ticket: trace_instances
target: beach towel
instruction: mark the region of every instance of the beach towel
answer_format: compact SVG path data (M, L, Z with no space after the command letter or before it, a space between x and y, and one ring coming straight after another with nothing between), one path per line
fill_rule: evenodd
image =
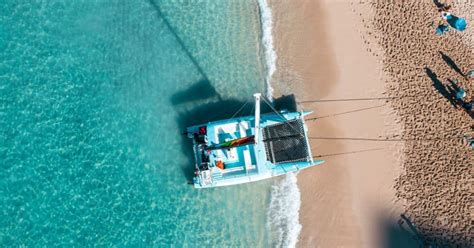
M438 35L442 35L446 32L449 31L449 26L445 25L439 25L436 29L436 34Z

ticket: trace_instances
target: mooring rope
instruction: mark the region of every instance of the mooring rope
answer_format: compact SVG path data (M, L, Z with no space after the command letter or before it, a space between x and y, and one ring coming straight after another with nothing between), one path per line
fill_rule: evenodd
M318 155L312 157L314 158L317 158L333 156L344 155L349 154L360 153L372 151L382 150L385 148L376 148L372 149L369 149L354 151L338 153L322 155Z

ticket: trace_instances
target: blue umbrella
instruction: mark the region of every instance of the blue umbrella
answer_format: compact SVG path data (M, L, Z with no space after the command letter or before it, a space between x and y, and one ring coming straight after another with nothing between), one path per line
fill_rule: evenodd
M466 29L467 23L465 19L464 18L460 18L449 13L445 13L444 16L449 24L454 28L460 31L462 31Z

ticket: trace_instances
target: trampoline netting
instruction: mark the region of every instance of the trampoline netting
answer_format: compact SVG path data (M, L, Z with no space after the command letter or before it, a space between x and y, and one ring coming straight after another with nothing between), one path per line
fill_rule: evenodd
M267 158L270 161L275 164L293 162L309 161L308 143L306 142L303 121L299 119L289 121L268 126L262 129L263 139L265 146Z

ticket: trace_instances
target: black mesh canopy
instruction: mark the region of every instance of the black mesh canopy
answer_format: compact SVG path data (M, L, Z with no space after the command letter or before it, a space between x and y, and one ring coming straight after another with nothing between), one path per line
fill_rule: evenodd
M271 162L276 164L281 163L292 162L309 161L309 157L308 146L305 137L304 129L302 120L297 119L268 126L262 129L263 139L265 145L267 158Z

